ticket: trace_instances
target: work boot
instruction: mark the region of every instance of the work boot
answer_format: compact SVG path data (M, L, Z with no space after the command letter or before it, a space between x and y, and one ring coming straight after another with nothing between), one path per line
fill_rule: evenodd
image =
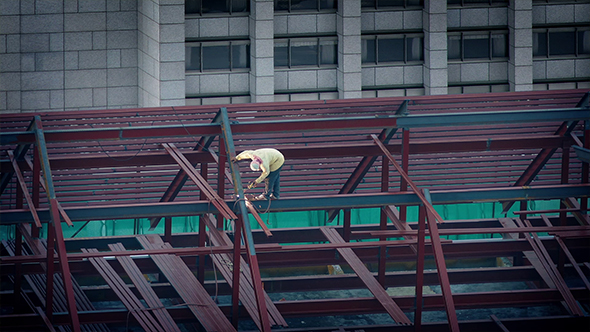
M270 198L271 200L275 200L280 199L273 194L270 194Z

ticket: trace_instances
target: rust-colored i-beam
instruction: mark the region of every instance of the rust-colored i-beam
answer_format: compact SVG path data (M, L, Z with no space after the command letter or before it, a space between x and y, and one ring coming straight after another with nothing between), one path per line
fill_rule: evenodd
M177 148L173 143L163 143L162 145L166 150L175 160L184 172L199 188L213 204L226 219L234 220L238 218L221 197L219 197L212 187L207 182L194 168L182 153Z
M243 228L244 240L246 246L248 262L250 266L251 275L256 297L256 301L258 305L258 310L263 332L271 332L270 323L264 298L264 292L257 258L251 228L249 222L248 210L245 203L245 199L240 172L237 164L233 163L236 155L231 127L226 107L221 109L221 120L222 132L226 148L226 153L230 160L229 164L232 175L234 188L238 201L237 201L240 211ZM234 246L239 246L241 243L234 243Z
M166 202L173 201L177 196L189 177L185 170L181 169L177 174L160 200L160 202ZM216 136L203 136L197 143L193 150L199 152L203 151L207 151L210 146L213 142ZM157 226L162 217L155 218L150 218L150 230L154 230ZM220 116L219 110L212 120L211 123L219 122ZM191 166L196 167L196 164ZM173 111L175 109L172 107Z
M14 174L16 174L18 183L20 186L21 191L24 196L27 203L28 207L35 222L36 227L42 228L41 222L38 215L27 187L22 173L15 158L13 151L9 150L7 152L13 167Z
M72 278L67 258L67 255L58 206L54 190L48 154L40 116L34 116L36 144L41 165L43 172L47 196L50 206L50 213L51 221L48 227L47 252L47 281L48 285L47 290L48 297L51 301L46 301L46 309L47 315L51 320L52 314L52 304L53 281L54 243L55 243L61 270L71 324L74 332L80 332L80 326L73 287Z
M374 141L379 147L387 158L388 158L399 173L402 177L410 186L415 194L416 194L429 213L433 215L436 221L442 223L444 222L443 218L438 214L432 205L425 197L422 192L414 183L410 178L408 174L405 172L378 137L372 133L371 137Z
M364 156L361 160L346 182L340 190L338 194L347 194L351 193L355 190L371 167L377 159L377 156L368 157ZM398 128L384 128L378 137L386 145L396 132ZM411 100L404 100L395 113L396 115L403 116L408 114L407 107L410 101ZM329 212L327 222L329 223L333 221L341 210L333 210Z
M525 186L529 185L553 155L558 148L543 148L519 178L512 186ZM566 121L562 123L555 133L555 135L564 138L569 136L576 126L578 122L577 120L573 121ZM576 106L576 107L581 109L589 107L590 94L588 91L581 99ZM516 201L508 201L503 203L503 209L502 214L507 213L515 202Z

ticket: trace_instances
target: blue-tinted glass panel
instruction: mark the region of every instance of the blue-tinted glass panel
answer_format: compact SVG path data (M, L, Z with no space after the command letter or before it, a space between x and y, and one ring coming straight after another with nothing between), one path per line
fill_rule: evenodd
M492 34L492 58L501 57L508 57L508 36L505 34Z
M549 55L575 55L575 31L551 32L550 30L549 35Z
M534 32L533 35L533 56L547 56L548 52L547 47L547 33L543 32Z
M447 45L448 59L461 59L461 36L459 35L449 35L448 38Z
M578 54L590 54L590 31L578 31Z
M488 34L482 34L478 35L464 35L464 59L486 58L490 58L490 51L489 38Z
M185 69L188 70L200 70L200 47L198 46L188 46L186 47L185 48Z
M376 0L361 0L361 7L364 8L375 8L376 4Z
M287 11L289 8L289 0L274 0L274 7L275 11Z
M286 41L275 41L274 46L274 66L277 67L286 67L289 65L288 58L288 42Z
M378 63L389 62L404 61L404 38L378 38L378 52L377 59Z
M214 13L229 12L229 10L228 3L224 0L201 0L202 2L202 13Z
M325 41L320 41L320 64L336 64L337 62L337 41L335 40L323 40Z
M291 51L291 66L299 66L318 65L318 45L316 40L304 41L298 41L292 40L290 49Z
M249 45L245 44L232 44L232 68L249 68Z
M317 10L318 8L318 0L291 0L291 11L310 10Z
M377 0L377 3L379 8L386 7L403 7L404 5L404 0Z
M419 61L423 60L423 38L421 37L408 37L406 38L407 42L407 61Z
M185 3L185 14L200 14L201 2L200 0L186 0Z
M370 38L372 39L363 39L361 40L362 44L362 63L376 63L376 42L374 38Z
M244 12L248 12L249 10L249 0L231 0L232 11L233 13Z
M337 9L337 0L320 0L320 10L329 9Z
M230 69L230 58L229 45L221 45L217 46L203 46L203 70L211 70L226 69Z

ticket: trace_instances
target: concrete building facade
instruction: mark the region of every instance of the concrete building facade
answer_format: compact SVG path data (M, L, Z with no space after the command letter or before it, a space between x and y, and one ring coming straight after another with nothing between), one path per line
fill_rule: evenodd
M118 108L356 98L581 88L590 88L590 1L583 0L249 0L4 0L0 2L0 113Z

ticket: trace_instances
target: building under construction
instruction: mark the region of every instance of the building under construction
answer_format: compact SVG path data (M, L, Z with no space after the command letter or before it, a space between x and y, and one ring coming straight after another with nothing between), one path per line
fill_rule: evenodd
M589 92L580 90L565 90L241 104L7 114L1 118L1 303L0 324L3 331L487 331L588 331L590 324L590 218L588 214L590 131ZM258 176L243 163L229 161L241 150L273 146L284 154L286 161L281 174L281 199L268 201L249 201L261 188L247 190L244 185Z

